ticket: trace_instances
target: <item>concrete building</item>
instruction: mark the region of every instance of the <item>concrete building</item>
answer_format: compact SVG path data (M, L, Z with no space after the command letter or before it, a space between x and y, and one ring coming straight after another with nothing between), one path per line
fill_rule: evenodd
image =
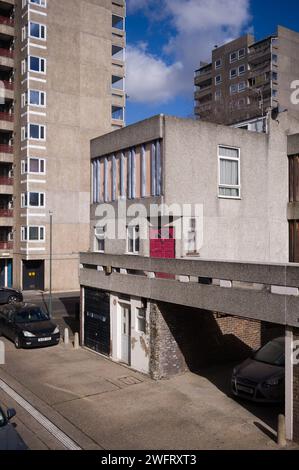
M202 65L195 73L195 114L197 118L228 125L238 124L251 130L265 131L266 124L264 117L269 110L279 106L283 109L287 109L289 113L298 117L298 105L291 102L292 82L298 79L299 69L298 52L299 40L299 33L280 26L279 25L276 33L257 42L253 36L249 34L216 48L212 52L212 61Z
M0 122L0 285L43 290L49 288L49 266L50 244L49 212L53 212L53 290L72 290L78 288L78 252L88 248L90 192L90 167L89 163L90 139L124 126L125 97L124 85L125 75L125 0L6 0L0 1L0 74L2 99Z
M299 237L293 226L298 220L296 195L293 203L290 195L297 194L292 188L292 169L297 163L299 152L299 122L285 112L277 120L267 119L268 134L255 133L207 122L173 118L160 115L93 140L91 144L92 176L92 191L90 251L81 254L80 279L82 293L81 318L81 345L158 379L189 370L198 371L204 366L243 358L272 338L287 334L287 354L291 353L291 340L298 337L299 282L297 265L289 264L294 244L299 246L298 238L290 246L289 233ZM286 366L286 408L288 437L298 439L298 368L289 361Z

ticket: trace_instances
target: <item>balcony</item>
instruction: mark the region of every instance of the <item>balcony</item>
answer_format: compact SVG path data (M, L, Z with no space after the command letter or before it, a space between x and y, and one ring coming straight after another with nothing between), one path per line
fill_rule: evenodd
M0 154L10 154L10 155L14 153L14 147L12 145L6 144L0 144Z
M13 209L6 208L2 208L2 210L0 207L0 218L12 218L13 216Z
M10 49L6 48L0 48L0 64L3 69L13 69L14 67L14 51Z
M12 250L13 248L13 242L11 241L0 241L0 250Z
M14 19L13 19L9 17L1 16L0 14L0 25L5 25L9 26L14 27L15 24Z
M4 112L0 111L0 128L2 131L6 131L13 132L14 128L14 116L13 114L8 112Z
M14 21L12 18L0 15L0 34L5 37L13 37L15 36Z
M13 178L4 176L0 176L0 186L9 186L13 185Z

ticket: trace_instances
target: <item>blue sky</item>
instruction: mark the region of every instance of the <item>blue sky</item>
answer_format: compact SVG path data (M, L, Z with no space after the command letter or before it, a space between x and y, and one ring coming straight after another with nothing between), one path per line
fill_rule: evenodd
M258 40L259 39L274 32L279 24L299 31L299 2L294 0L214 0L127 0L128 13L127 22L127 90L128 96L126 122L130 124L155 114L162 113L188 117L193 115L193 72L201 60L209 59L209 52L215 44L221 44L246 32L253 32Z

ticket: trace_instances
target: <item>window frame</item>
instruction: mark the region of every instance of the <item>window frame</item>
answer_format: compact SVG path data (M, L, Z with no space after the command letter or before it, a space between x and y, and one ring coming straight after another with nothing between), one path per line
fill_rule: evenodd
M24 243L42 243L46 241L46 230L45 226L32 225L28 225L26 226L22 226L21 229L21 242ZM31 228L38 229L38 240L32 240L29 238L30 230ZM42 232L43 233L43 237L41 239L41 237Z
M34 73L45 75L47 72L47 60L46 58L32 55L29 55L28 58L28 71ZM37 70L31 69L31 60L32 58L40 60L39 61L39 70ZM41 70L41 66L42 62L44 66L43 65L44 70Z
M35 39L43 41L46 41L47 39L47 27L45 24L34 21L29 21L28 26L28 34L27 32L28 38ZM38 25L39 29L39 36L33 36L31 33L31 24ZM41 31L44 30L44 36L45 37L41 36Z
M22 174L41 175L46 175L46 161L44 158L34 157L29 157L26 159L21 161L21 172ZM38 161L39 170L38 172L34 172L30 171L30 160L34 160ZM41 164L43 161L44 171L41 171Z
M215 76L215 85L217 86L221 84L222 82L222 76L223 75L219 74ZM218 81L217 82L217 78L219 78L220 76L220 80Z
M46 92L41 90L31 89L29 89L27 93L27 105L34 107L42 108L46 108ZM43 94L44 100L44 104L35 104L31 103L31 92L34 92L39 94L39 103L41 103L41 97Z
M215 61L215 70L220 70L218 69L222 68L222 60L221 58L216 60ZM217 63L220 63L218 66Z
M21 208L24 209L44 209L46 206L46 193L42 192L29 191L27 192L21 193ZM30 202L30 198L31 194L37 194L38 196L38 205L31 205ZM43 202L43 204L40 203Z
M220 144L218 147L218 199L230 199L241 200L241 148L237 147ZM238 185L229 185L221 184L221 160L232 161L238 161ZM226 148L232 150L238 150L238 157L231 157L221 156L221 148ZM238 189L238 196L233 196L223 195L219 192L222 188L229 189Z
M235 52L231 52L229 56L229 59L230 63L234 63L234 62L238 61L238 51L233 51ZM234 59L232 59L232 56L234 56L234 54L236 58Z
M232 68L234 69L230 69L230 80L234 79L238 77L238 68ZM234 75L233 73L234 71Z
M140 253L140 225L128 225L127 228L127 246L126 250L127 254L132 255L139 255ZM130 245L129 230L132 229L133 229L133 251L130 251ZM136 243L138 243L138 245L139 249L137 251L136 248ZM136 237L137 229L138 227L138 237Z
M136 331L141 334L146 335L147 333L147 315L146 308L144 307L136 307ZM141 329L140 326L140 321L144 322L144 329ZM141 310L143 313L143 315L140 315Z

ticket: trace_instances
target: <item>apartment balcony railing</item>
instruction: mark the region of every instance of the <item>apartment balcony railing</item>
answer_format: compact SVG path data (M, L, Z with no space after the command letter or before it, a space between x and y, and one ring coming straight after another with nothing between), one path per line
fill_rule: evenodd
M14 147L12 145L4 144L0 144L0 153L4 153L13 154L14 150Z
M6 121L13 122L14 120L14 114L13 114L6 112L0 112L0 121L3 120L1 121Z
M9 218L13 217L13 210L11 209L0 209L0 217L3 218L1 217L5 218L5 217Z
M10 90L14 90L14 82L4 81L2 81L2 85L3 84L5 89Z
M13 242L9 241L0 241L0 249L3 250L12 250L13 248Z
M0 48L0 56L9 58L13 58L14 56L14 51L12 50L7 49L3 48Z
M0 24L2 24L14 27L15 24L14 19L8 17L0 16Z
M13 178L8 177L0 176L0 185L1 185L5 186L3 185L9 186L13 185Z

